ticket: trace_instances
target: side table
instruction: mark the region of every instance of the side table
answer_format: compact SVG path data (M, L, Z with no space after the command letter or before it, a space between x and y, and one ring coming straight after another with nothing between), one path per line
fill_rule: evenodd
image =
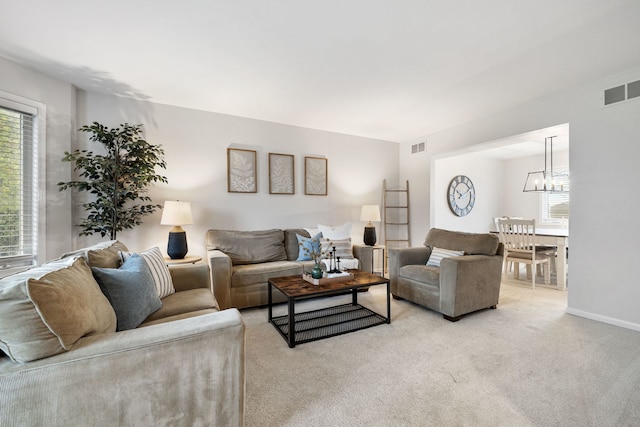
M188 255L181 259L172 259L168 257L164 257L165 262L167 266L185 264L194 264L202 260L202 256Z
M357 252L365 256L361 257L366 260L370 259L371 263L370 270L368 266L362 266L362 270L368 271L374 274L380 273L380 276L385 277L385 253L386 245L376 245L372 246L366 245L358 245ZM380 251L382 256L380 262L381 268L376 269L376 259L375 255L376 251Z

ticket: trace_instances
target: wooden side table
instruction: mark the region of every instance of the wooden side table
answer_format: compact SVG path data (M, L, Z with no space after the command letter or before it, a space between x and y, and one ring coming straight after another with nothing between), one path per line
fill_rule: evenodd
M188 255L181 259L172 259L168 257L164 257L165 262L167 266L185 264L194 264L202 260L202 256Z

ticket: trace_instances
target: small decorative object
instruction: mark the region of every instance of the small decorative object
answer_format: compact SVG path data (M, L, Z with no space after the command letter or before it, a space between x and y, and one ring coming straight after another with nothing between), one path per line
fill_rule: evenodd
M470 213L474 206L475 202L475 189L471 180L467 176L459 175L453 178L450 183L448 189L448 195L449 207L454 214L461 217Z
M172 225L174 226L169 233L167 253L171 259L183 259L188 252L188 248L185 230L180 226L194 223L192 220L191 206L189 202L171 201L165 201L161 222L162 225Z
M327 159L318 157L305 157L305 195L327 195Z
M321 278L317 279L313 278L310 274L303 274L303 280L317 286L329 283L342 283L350 281L354 279L354 274L347 272L339 272L341 273L328 274Z
M336 247L332 245L332 250L329 252L330 256L330 268L328 272L330 274L340 273L340 271L337 265L336 260Z
M269 194L294 194L295 190L294 173L294 155L285 154L269 153Z
M257 174L256 169L257 159L256 161L257 154L255 150L227 148L228 188L228 192L243 193L257 193Z
M151 144L143 139L142 125L133 125L125 123L115 128L108 128L97 122L80 127L79 131L90 133L90 141L102 144L101 154L95 154L89 150L76 150L72 152L66 152L63 161L72 162L80 180L58 183L59 190L73 189L88 192L93 196L90 201L81 205L89 214L78 224L80 235L87 236L97 233L115 240L119 231L131 229L140 224L142 216L155 212L161 205L148 203L142 204L134 202L151 202L150 198L145 194L153 183L160 182L167 183L167 178L154 172L157 167L166 169L166 164L163 158L164 152L161 146Z
M370 246L374 246L377 240L375 227L372 222L381 222L380 210L379 205L363 205L362 207L360 220L363 221L368 221L368 222L364 229L364 233L363 240L365 244Z
M316 263L312 269L311 272L311 277L314 279L321 279L323 276L323 271L320 266L320 265Z

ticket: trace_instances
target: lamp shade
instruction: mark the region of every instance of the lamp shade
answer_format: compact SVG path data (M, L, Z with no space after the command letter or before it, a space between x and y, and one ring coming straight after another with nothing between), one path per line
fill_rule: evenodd
M360 220L370 222L381 222L380 210L379 205L363 205L362 207Z
M187 225L193 223L190 202L172 201L165 201L161 221L162 225Z

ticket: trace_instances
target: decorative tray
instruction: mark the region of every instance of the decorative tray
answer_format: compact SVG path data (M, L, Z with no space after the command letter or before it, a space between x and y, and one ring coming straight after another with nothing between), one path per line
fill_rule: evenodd
M304 280L314 285L318 285L322 284L340 282L346 282L351 280L355 277L352 273L344 272L339 273L334 273L330 274L326 277L319 279L314 279L310 274L304 273L302 276Z

